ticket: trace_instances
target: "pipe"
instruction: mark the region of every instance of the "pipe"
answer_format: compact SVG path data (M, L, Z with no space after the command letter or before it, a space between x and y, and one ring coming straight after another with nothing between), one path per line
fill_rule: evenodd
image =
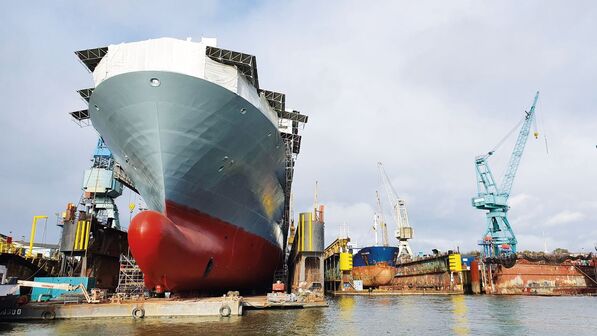
M34 216L33 219L31 232L29 245L29 249L26 255L28 257L32 257L33 255L33 248L34 240L36 229L36 224L38 219L46 219L49 217L47 216Z

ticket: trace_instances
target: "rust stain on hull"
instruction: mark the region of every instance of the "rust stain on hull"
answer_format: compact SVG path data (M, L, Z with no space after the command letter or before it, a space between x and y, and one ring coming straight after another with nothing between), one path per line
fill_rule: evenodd
M434 293L442 293L446 294L455 293L461 294L464 293L462 272L450 272L448 264L448 254L443 254L414 260L397 264L397 271L395 276L389 285L380 287L380 289L410 293L419 293L423 294Z
M377 287L387 285L391 282L393 278L396 273L396 268L382 263L375 265L354 267L352 271L353 279L358 280L363 280L363 287Z
M492 265L491 278L489 271L486 271L486 277L487 281L492 280L492 283L487 283L485 288L488 294L511 295L545 295L547 296L593 294L597 294L597 283L595 267L595 258L588 263L582 264L568 260L557 264L551 264L543 262L534 262L522 259L519 259L514 267L510 268L506 268L500 265Z

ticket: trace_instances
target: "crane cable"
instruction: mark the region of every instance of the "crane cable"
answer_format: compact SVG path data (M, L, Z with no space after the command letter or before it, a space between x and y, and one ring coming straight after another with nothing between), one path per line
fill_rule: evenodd
M382 162L379 161L378 164L379 177L381 185L385 190L386 195L391 208L394 211L391 211L392 217L397 227L401 227L401 223L399 211L397 207L400 200L400 198L397 193L389 179L389 177L386 172Z
M528 111L527 114L505 135L488 153L488 155L491 155L514 133L526 119L528 114ZM537 124L538 124L537 116L536 112L534 116L533 123L534 134L537 139L538 133L537 128L538 128ZM544 135L545 143L547 154L549 154L549 151L547 143L547 138L545 134ZM542 110L542 102L543 101L539 100L539 109Z
M382 232L382 236L383 246L388 246L389 242L388 238L387 225L383 213L383 207L381 202L382 202L378 191L376 191L376 195L378 207L380 212L380 216ZM376 233L377 235L377 230Z
M380 169L382 174L380 174L380 178L382 186L382 187L386 185L386 183L389 187L389 190L394 194L392 195L388 195L387 195L390 201L392 201L390 198L393 196L398 200L400 198L398 194L390 181L388 176L382 163L383 162L378 162L378 166ZM386 187L386 194L387 192L388 191Z
M526 118L526 116L525 116L497 143L488 153L490 155L492 155L498 148L502 146L505 141L516 131L525 120Z
M543 132L545 147L546 151L546 155L549 155L548 141L546 128L545 125L543 117L539 122L537 114L535 117L537 122L539 123L541 128ZM542 100L540 100L539 103L539 108L542 112L543 111Z

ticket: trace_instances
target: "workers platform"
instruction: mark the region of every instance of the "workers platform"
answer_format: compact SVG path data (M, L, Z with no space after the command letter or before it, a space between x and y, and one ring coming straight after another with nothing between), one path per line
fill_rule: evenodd
M173 317L196 316L241 316L243 308L241 297L221 297L219 298L202 298L189 300L165 299L152 299L137 301L131 301L99 303L31 303L13 308L6 308L0 311L0 320L44 320L80 318L125 317L137 318L166 316Z
M322 307L329 306L325 301L317 302L269 302L266 296L253 296L249 297L235 296L223 296L221 297L213 297L185 299L151 298L153 299L118 301L97 303L61 302L34 302L20 305L18 304L0 309L0 321L72 319L81 318L112 318L117 317L130 318L171 317L202 317L213 316L217 317L242 316L244 309L296 309Z

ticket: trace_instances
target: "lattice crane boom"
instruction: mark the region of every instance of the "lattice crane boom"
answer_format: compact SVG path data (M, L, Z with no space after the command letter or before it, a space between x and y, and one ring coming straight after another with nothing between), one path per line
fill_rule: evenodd
M535 116L535 107L539 96L539 92L537 92L534 98L533 104L528 112L526 112L525 118L509 161L501 186L500 193L505 196L509 197L514 179L516 175L525 146L527 141L531 126L534 124ZM535 138L537 137L537 133L535 131Z

